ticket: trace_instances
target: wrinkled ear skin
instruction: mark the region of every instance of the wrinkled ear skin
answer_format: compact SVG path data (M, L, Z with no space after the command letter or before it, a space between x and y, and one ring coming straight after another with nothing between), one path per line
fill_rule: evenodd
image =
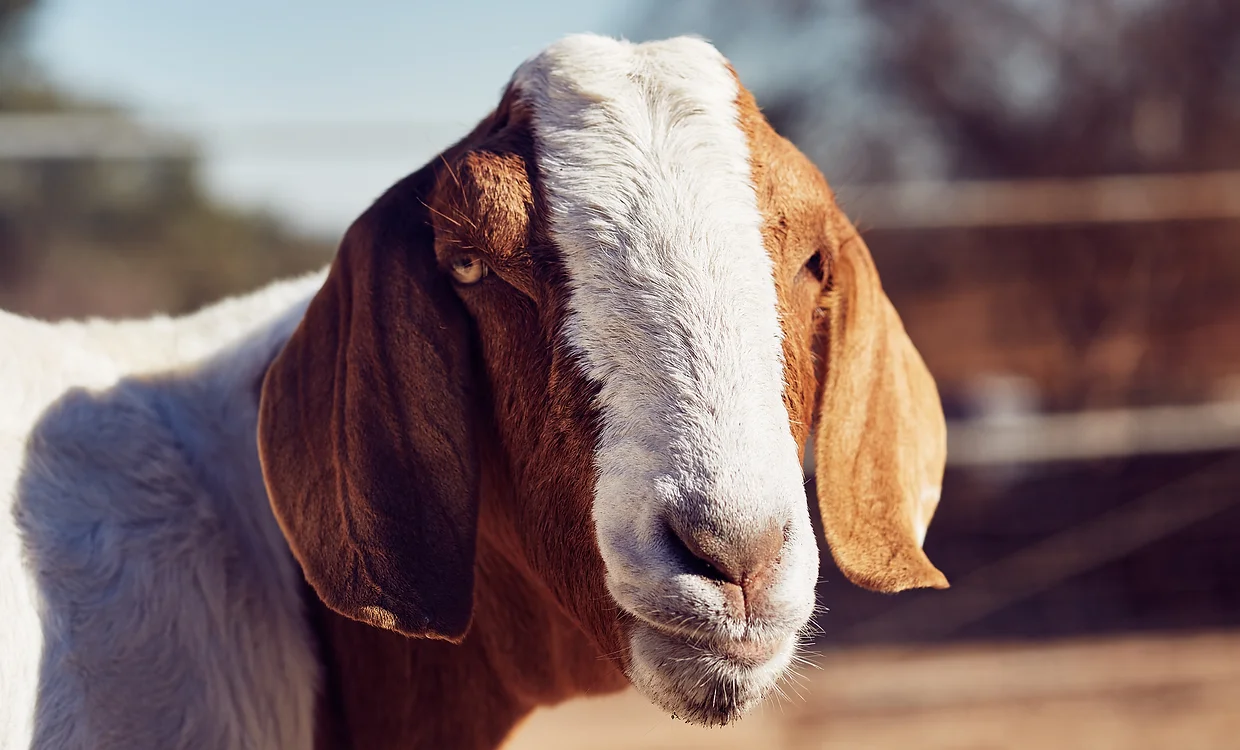
M923 553L920 543L938 501L946 455L946 426L935 383L881 287L871 255L851 224L840 218L841 247L833 265L819 345L826 354L826 371L822 381L815 447L816 481L825 537L837 566L851 582L868 589L888 593L913 588L947 588L948 581Z
M472 610L479 476L474 436L470 323L447 278L437 271L431 227L425 206L435 176L429 167L396 185L350 227L323 287L310 304L302 322L269 369L262 388L258 442L263 471L275 515L311 586L326 605L342 615L411 636L461 640L468 629Z

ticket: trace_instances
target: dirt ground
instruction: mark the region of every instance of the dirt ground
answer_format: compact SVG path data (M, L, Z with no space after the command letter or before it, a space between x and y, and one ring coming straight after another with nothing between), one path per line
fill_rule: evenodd
M510 750L713 748L719 750L750 748L892 750L1240 750L1240 632L1191 635L1131 637L1036 644L974 645L852 651L821 654L798 690L805 697L764 706L735 726L710 730L689 727L657 711L632 691L614 697L580 700L533 715L506 746Z

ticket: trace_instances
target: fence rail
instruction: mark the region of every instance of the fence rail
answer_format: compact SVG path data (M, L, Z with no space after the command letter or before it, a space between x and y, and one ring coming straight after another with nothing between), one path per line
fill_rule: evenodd
M975 466L1038 463L1161 454L1201 452L1240 448L1240 401L1189 406L1107 410L1044 415L1034 414L955 422L949 425L948 462L956 466Z
M952 421L948 423L948 465L955 467L1005 466L1240 449L1240 401L1196 405L1088 411L1058 414L1030 414ZM806 449L804 469L807 476L815 475L812 444Z
M1076 224L1138 223L1196 220L1240 220L1240 171L1209 172L1148 175L1122 175L1088 178L999 181L918 182L893 184L841 185L837 189L844 207L863 229L914 229L1037 226Z

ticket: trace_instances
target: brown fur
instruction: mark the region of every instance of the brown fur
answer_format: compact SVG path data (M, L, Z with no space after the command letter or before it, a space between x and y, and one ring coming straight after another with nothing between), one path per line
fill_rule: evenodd
M816 452L818 499L826 537L837 566L855 584L887 593L919 587L947 588L947 579L927 559L914 533L914 522L928 522L937 502L923 503L922 488L941 485L946 453L946 427L935 384L884 293L866 245L838 207L824 178L808 159L766 123L750 94L742 88L739 103L741 125L748 136L759 207L764 218L763 236L773 260L785 334L786 382L785 399L798 443L803 445L818 402Z
M259 444L274 509L315 594L308 603L322 643L326 677L319 747L398 748L494 748L534 706L624 687L629 621L607 595L591 517L596 416L590 406L594 392L557 340L566 300L563 269L545 228L527 114L509 92L494 115L436 161L395 186L351 227L328 279L264 383ZM898 505L870 494L840 492L858 481L904 482L882 474L905 467L887 454L914 451L899 421L909 403L934 391L899 392L902 382L878 373L882 387L863 393L864 377L841 378L852 355L909 365L900 346L885 360L853 349L874 338L863 327L882 323L879 346L898 339L887 318L868 313L880 291L869 267L853 263L854 250L839 247L842 223L819 174L765 124L747 93L741 94L742 123L749 135L767 246L775 261L787 357L786 401L797 440L806 439L823 368L812 349L827 351L828 393L822 397L824 425L850 430L846 441L821 440L829 460L845 445L862 457L851 467L826 472L828 537L852 576L883 583L881 557L903 564ZM459 253L480 253L492 271L480 283L453 288L446 271ZM804 262L816 253L839 287L824 318L819 311L824 284ZM868 296L847 296L850 284L871 284ZM861 422L842 399L862 399Z

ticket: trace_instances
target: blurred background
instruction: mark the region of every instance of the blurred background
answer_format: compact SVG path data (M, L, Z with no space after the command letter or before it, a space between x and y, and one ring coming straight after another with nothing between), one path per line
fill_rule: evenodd
M0 307L47 318L179 312L327 262L343 229L378 193L461 135L484 115L519 62L564 33L588 30L642 39L697 32L728 54L772 122L820 165L873 250L886 288L939 384L950 424L949 470L926 549L953 582L952 590L884 597L851 588L824 558L814 662L780 700L734 728L708 732L681 727L632 696L580 702L535 716L514 739L514 747L1235 748L1240 732L1240 4L1231 0L802 0L408 3L227 0L197 5L140 0L0 0Z

